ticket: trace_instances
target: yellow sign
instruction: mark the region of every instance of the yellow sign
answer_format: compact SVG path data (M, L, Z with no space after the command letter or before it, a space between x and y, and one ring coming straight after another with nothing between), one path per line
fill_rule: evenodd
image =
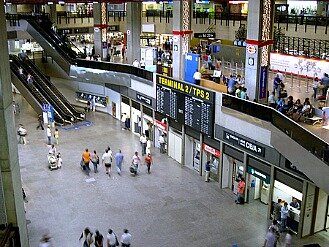
M157 83L164 86L178 91L192 96L193 97L203 100L212 102L213 100L213 92L200 88L191 84L186 83L169 78L164 77L157 75Z

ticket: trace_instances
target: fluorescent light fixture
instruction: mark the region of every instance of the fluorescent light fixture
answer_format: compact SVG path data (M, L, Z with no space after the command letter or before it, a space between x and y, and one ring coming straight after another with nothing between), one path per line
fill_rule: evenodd
M48 2L48 6L49 5L55 4L52 2Z
M76 76L70 75L72 76L69 77L76 79L78 77Z
M59 1L58 4L65 4L65 2L63 1Z

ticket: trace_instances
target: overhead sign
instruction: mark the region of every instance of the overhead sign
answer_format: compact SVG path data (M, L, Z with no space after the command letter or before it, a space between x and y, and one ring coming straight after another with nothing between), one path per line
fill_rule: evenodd
M119 31L119 25L109 25L108 27L108 31Z
M254 176L255 177L256 177L265 182L268 184L270 183L270 176L261 172L253 167L248 165L247 166L247 173L248 173Z
M214 122L214 92L209 91L187 83L158 75L157 74L156 97L156 110L162 114L169 117L179 123L190 127L209 136L213 136Z
M216 37L216 33L194 33L194 38L214 38Z
M152 99L146 96L138 94L137 92L136 95L136 99L141 102L147 105L152 106Z
M205 144L203 144L203 150L207 152L212 154L217 157L220 157L220 151Z
M235 144L244 149L248 151L263 157L265 156L265 148L255 143L256 142L249 141L234 134L224 131L223 134L223 139L230 143Z

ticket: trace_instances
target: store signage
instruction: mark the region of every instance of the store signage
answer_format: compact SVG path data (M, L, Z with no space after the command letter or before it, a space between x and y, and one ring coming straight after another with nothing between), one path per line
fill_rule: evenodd
M267 98L267 94L268 76L268 66L261 66L260 72L259 87L259 99L265 99Z
M194 38L214 38L216 37L216 33L194 33Z
M246 46L246 49L247 53L251 54L251 55L256 53L257 49L256 46L249 44Z
M279 71L283 73L291 73L294 75L300 75L312 78L316 76L321 78L324 73L329 71L329 61L325 60L307 58L299 56L295 56L277 53L270 53L270 69L275 71Z
M151 36L145 35L147 36L140 36L140 39L147 39L145 40L150 39L156 39L156 36Z
M167 124L164 123L158 120L154 120L154 124L164 132L167 133Z
M136 99L141 102L150 106L152 106L152 99L151 99L148 97L141 95L137 93L136 94Z
M247 168L247 173L248 173L258 178L263 181L265 181L268 185L270 182L270 176L267 175L261 172L253 167L248 165Z
M229 133L225 131L223 133L223 139L231 143L236 144L244 149L260 156L265 156L265 148L245 139L242 138L234 134Z
M220 157L220 151L205 144L203 144L203 150L207 152L212 154L217 157Z
M111 25L108 27L108 31L119 31L119 25Z

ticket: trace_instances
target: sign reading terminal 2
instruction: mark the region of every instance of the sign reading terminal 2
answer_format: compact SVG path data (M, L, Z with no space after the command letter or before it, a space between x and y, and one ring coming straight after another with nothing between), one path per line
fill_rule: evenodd
M157 83L169 88L176 90L189 95L198 99L200 99L203 101L208 101L212 103L213 103L213 95L214 93L195 86L193 84L189 84L169 78L160 76L157 76Z

